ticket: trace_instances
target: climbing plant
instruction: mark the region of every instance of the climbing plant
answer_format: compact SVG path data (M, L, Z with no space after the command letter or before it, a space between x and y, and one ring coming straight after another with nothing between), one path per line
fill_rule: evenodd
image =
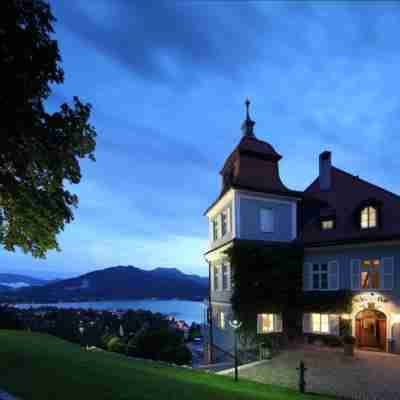
M242 322L242 334L255 335L257 328L257 314L266 313L278 313L282 315L284 329L290 336L301 333L302 317L303 312L338 313L351 313L352 296L350 291L342 290L329 292L319 291L303 291L303 279L302 275L304 256L304 247L292 244L268 246L259 242L248 241L244 242L237 242L227 252L233 268L233 281L234 287L231 302L235 314Z

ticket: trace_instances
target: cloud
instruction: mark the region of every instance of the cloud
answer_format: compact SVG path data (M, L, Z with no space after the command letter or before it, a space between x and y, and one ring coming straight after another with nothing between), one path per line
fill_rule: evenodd
M252 64L263 51L263 47L257 45L253 39L256 32L261 33L268 22L259 12L256 6L250 3L233 2L228 4L200 2L176 2L167 0L145 1L114 0L113 2L96 2L99 6L94 7L92 2L79 2L75 1L54 3L55 14L60 16L59 21L96 49L122 64L137 76L145 79L188 86L201 79L202 73L207 72L235 79L244 66Z

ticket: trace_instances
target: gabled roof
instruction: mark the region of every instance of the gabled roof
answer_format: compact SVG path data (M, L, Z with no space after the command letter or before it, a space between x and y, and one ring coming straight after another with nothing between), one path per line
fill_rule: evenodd
M305 191L304 212L304 218L301 238L304 243L320 243L357 240L381 240L385 238L400 237L400 196L386 190L350 174L335 167L331 168L331 190L321 191L318 177ZM358 222L360 208L370 203L379 205L379 227L370 229L360 229ZM331 230L320 230L320 219L328 214L336 216L336 227ZM316 207L315 200L321 201Z

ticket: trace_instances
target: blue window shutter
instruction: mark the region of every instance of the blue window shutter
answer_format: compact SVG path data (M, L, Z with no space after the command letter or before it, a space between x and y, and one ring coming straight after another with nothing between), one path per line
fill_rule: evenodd
M336 261L332 261L328 263L328 272L329 276L328 281L328 288L332 290L338 290L339 288L339 263Z
M330 314L329 317L329 334L337 336L339 336L340 331L339 322L340 320L338 315Z
M312 290L312 264L307 262L303 264L303 290Z
M360 289L361 284L360 280L361 268L361 260L356 259L352 259L354 260L351 260L351 289L357 290Z
M394 287L394 257L387 257L382 259L382 263L381 284L381 289L388 290L392 290Z
M311 321L311 314L305 313L307 314L303 314L303 333L310 333L312 332Z

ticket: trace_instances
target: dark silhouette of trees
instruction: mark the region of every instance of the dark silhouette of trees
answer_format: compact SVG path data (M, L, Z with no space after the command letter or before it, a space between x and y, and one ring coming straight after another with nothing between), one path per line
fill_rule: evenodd
M0 102L1 116L0 123L0 244L6 249L12 251L17 247L36 257L44 257L49 249L59 249L56 236L73 218L73 209L78 205L78 198L66 188L65 183L78 184L81 179L80 159L87 158L94 160L96 131L88 122L90 116L91 106L80 101L78 97L74 97L72 107L66 103L61 105L59 111L52 113L46 112L44 102L52 94L50 84L63 84L64 76L57 41L52 38L54 18L48 4L41 0L3 0L0 4L0 49L1 81Z

